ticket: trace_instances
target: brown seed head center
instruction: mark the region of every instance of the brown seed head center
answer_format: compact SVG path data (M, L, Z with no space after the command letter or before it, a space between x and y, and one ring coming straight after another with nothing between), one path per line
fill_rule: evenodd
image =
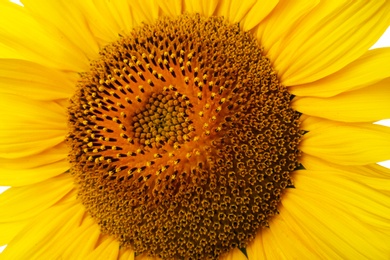
M83 75L69 108L70 133L67 140L71 148L70 158L72 170L82 203L99 224L103 232L115 237L126 247L166 259L215 259L232 248L246 245L277 211L277 207L284 189L291 185L290 174L298 165L298 144L302 133L299 127L299 114L290 107L291 95L279 82L277 75L255 39L248 33L241 31L238 25L229 25L221 18L186 14L173 19L161 18L154 24L134 29L130 35L122 38L102 50L100 59L92 63L90 71Z

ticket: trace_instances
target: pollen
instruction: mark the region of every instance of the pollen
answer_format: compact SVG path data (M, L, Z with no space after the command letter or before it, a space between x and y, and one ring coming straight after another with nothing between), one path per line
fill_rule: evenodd
M268 222L276 214L285 189L292 186L291 172L299 166L299 142L303 133L300 129L299 113L293 110L290 103L293 97L279 81L277 73L264 53L260 43L236 24L229 24L222 18L186 14L173 18L162 17L152 24L144 24L101 50L99 59L91 63L90 70L82 74L75 94L69 102L69 132L67 139L70 149L69 158L79 198L89 213L100 226L101 232L117 239L123 247L164 259L217 259L233 248L245 248L261 229L269 226Z

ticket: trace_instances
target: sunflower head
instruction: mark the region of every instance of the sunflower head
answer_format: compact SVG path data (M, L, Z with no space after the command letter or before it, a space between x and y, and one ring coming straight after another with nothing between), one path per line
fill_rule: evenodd
M387 259L390 254L390 170L376 164L390 159L390 128L372 123L390 117L390 48L368 50L390 25L390 0L365 1L293 0L187 0L183 1L135 0L110 1L106 0L21 0L23 6L0 0L0 185L13 186L0 195L0 245L8 244L0 259L116 259L125 260L158 259L175 260L192 259L247 260L270 259Z
M232 248L246 246L260 228L268 226L268 220L278 212L277 207L284 189L291 184L290 174L298 165L298 144L302 133L299 127L299 114L290 107L292 97L280 83L269 59L265 57L259 44L249 33L243 32L237 24L228 25L223 18L184 14L175 18L161 18L153 24L141 26L102 50L100 58L91 64L90 71L83 75L69 109L70 132L67 141L71 147L70 159L80 198L91 215L98 221L103 232L114 236L126 247L130 247L140 253L144 252L164 258L181 258L194 257L198 259L215 258Z

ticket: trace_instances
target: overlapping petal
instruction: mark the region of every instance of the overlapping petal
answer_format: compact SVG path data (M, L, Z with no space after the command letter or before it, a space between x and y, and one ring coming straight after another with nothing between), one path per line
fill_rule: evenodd
M79 234L77 231L85 213L84 209L78 201L74 200L73 201L47 209L31 221L29 225L25 226L22 230L8 245L2 254L0 254L0 259L24 259L33 257L34 258L46 258L49 256L52 258L57 258L61 256L61 253L74 241L71 239L63 239L70 235L74 240Z
M38 101L23 97L10 94L0 93L0 110L3 113L2 120L7 123L0 124L0 158L17 158L29 156L40 153L57 145L64 141L67 129L65 109L56 103L48 101Z
M294 219L299 219L300 226L296 228L302 228L311 238L313 248L321 250L321 256L332 258L368 258L372 257L381 259L386 256L386 235L378 232L373 232L368 228L352 217L345 213L345 208L341 209L335 205L323 196L311 192L299 191L299 193L295 192L291 195L289 200L285 200L284 204L286 209L290 211Z
M35 63L24 60L8 59L0 59L0 92L8 94L19 95L29 98L39 100L51 100L66 99L70 97L74 91L77 78L76 74L65 73L51 68L46 67L38 63Z
M381 48L368 51L365 54L349 64L342 69L328 76L313 82L305 84L292 86L288 88L294 95L301 96L321 97L325 98L334 96L344 92L369 86L382 80L390 77L390 71L387 66L390 62L390 48Z
M306 115L325 118L338 121L349 122L375 122L384 119L390 118L390 77L367 87L352 91L344 92L335 96L326 98L308 97L299 97L294 99L292 105L296 110Z
M0 244L7 244L34 218L39 214L58 202L61 201L65 201L72 192L74 188L69 176L65 175L60 175L60 176L32 185L21 187L12 187L0 195L0 228L2 231L0 237Z
M301 150L305 153L322 159L331 162L343 165L364 165L386 160L390 159L390 128L383 126L365 123L347 124L322 120L318 120L313 129L307 129L310 131L302 138ZM307 121L303 124L310 126Z
M22 186L29 185L46 180L63 173L69 170L69 164L66 158L69 149L63 143L52 148L46 150L40 153L29 156L10 159L11 158L0 158L0 183L4 185L17 187Z
M283 34L282 38L278 38L271 42L264 42L265 47L269 50L268 54L273 62L283 84L287 86L299 85L315 81L332 74L338 71L364 54L376 41L384 32L390 24L390 18L387 16L390 11L390 5L388 1L377 1L373 2L357 1L322 1L296 23L289 26L290 30ZM266 39L268 34L263 32L261 39Z
M26 8L14 4L8 1L0 1L0 43L0 57L5 58L18 59L22 59L42 64L46 66L61 70L78 71L85 70L88 66L88 59L73 45L60 29L54 29L51 25L47 25L41 20L36 20ZM67 28L65 23L63 28ZM12 26L9 25L12 20ZM60 17L64 17L62 14Z
M295 189L288 190L287 197L281 202L297 224L297 229L302 229L310 236L313 250L319 250L321 256L328 258L345 258L356 257L368 258L372 257L380 259L386 257L388 250L387 246L388 236L384 231L389 229L388 204L390 197L377 190L359 183L350 176L327 170L305 170L295 173Z
M67 49L71 50L76 54L78 58L82 60L85 65L81 68L73 67L79 71L88 70L89 60L97 58L99 47L97 42L89 27L89 24L83 12L82 8L79 7L78 1L72 1L72 5L65 1L52 1L38 0L36 1L24 0L25 9L28 15L37 21L46 32L49 35L58 35Z

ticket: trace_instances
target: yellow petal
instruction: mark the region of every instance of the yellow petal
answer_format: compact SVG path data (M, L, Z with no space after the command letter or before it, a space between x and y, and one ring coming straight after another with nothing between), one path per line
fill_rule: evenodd
M129 249L122 248L121 250L120 248L119 255L120 253L119 259L122 260L134 260L135 258L135 254L133 250Z
M183 2L181 1L171 0L167 0L165 1L159 1L157 2L159 6L162 10L165 15L168 15L173 17L182 14L183 10Z
M252 248L253 251L263 251L261 252L256 252L255 254L251 253L251 255L248 251L248 257L250 260L253 259L286 259L283 252L281 250L277 250L278 246L276 241L272 238L269 230L262 229L262 234L261 239L256 239L259 243L257 247L256 248ZM264 258L258 258L254 257L254 255L258 256L260 255L264 255Z
M67 109L55 102L32 100L28 98L10 94L0 93L0 109L4 114L2 118L7 124L7 126L2 126L1 130L13 130L19 128L32 128L41 129L62 130L66 130L66 110Z
M247 258L238 248L234 248L227 253L220 257L220 260L247 260Z
M86 259L85 257L92 251L93 251L97 244L95 233L100 233L99 226L90 218L85 216L86 214L83 207L80 204L75 207L74 214L80 214L81 218L75 218L74 221L70 220L69 226L66 226L69 223L64 223L62 224L64 227L60 229L57 237L57 234L50 240L46 246L46 249L37 254L37 259L46 259L50 257L62 259ZM65 258L70 249L75 249L69 258ZM78 240L81 236L85 240Z
M345 125L345 123L336 121L329 120L317 117L310 116L305 114L302 114L300 118L301 123L300 127L305 130L308 131L312 131L318 129L324 129L330 127L342 125Z
M117 258L119 254L119 243L114 238L107 236L105 236L105 240L96 247L93 252L89 252L91 253L84 259L89 260L94 260L117 259Z
M5 245L9 243L26 225L30 223L29 219L24 221L10 222L8 222L4 223L0 222L0 245ZM1 259L1 255L0 253L0 257Z
M125 0L107 1L100 1L86 0L77 2L80 7L81 11L85 17L85 19L92 34L101 47L106 45L111 42L118 40L119 34L123 35L129 33L133 26L133 17L131 12L129 2Z
M363 123L357 124L330 124L326 127L320 127L310 131L304 135L300 148L304 153L321 158L327 161L344 165L363 165L377 162L387 160L390 158L390 128L383 126Z
M343 259L348 258L352 258L356 259L360 257L367 258L381 259L388 255L390 251L388 247L388 235L382 232L389 229L389 204L390 196L360 184L345 176L336 175L329 171L315 171L301 170L294 177L294 181L296 189L289 189L287 199L283 198L282 202L288 212L306 228L306 232L313 237L312 242L313 248L327 249L325 251L333 252ZM323 258L334 258L324 253ZM382 226L378 227L379 222Z
M275 225L280 223L283 219L286 226L285 226L283 231L288 231L292 233L291 237L296 236L296 239L291 239L292 243L296 242L294 248L291 248L292 252L296 259L300 259L303 256L310 255L308 256L316 255L316 257L313 256L311 259L320 259L325 257L329 259L338 259L339 255L332 250L329 250L326 245L326 239L318 240L318 235L314 232L309 232L307 225L301 219L297 218L294 213L289 210L290 200L294 200L294 195L291 195L291 193L296 193L295 189L289 189L283 196L281 205L280 206L280 215L275 218ZM305 254L300 255L301 250L304 250L304 248L308 248ZM288 204L286 209L285 204Z
M72 243L72 240L63 238L70 234L74 235L78 235L77 230L85 212L83 207L74 198L73 202L64 203L60 205L47 209L40 214L15 237L8 245L2 254L1 257L5 259L53 259L60 258L62 252L66 249L68 245Z
M355 181L373 188L379 191L387 193L390 195L390 169L384 167L376 164L364 165L349 166L334 164L312 156L305 154L303 155L300 160L305 169L309 170L318 171L322 171L326 170L330 173L336 173L339 175L344 175L355 180Z
M296 0L281 0L272 11L260 24L255 34L264 48L267 55L273 61L278 56L274 55L279 51L277 47L281 39L287 35L289 31L291 31L302 18L304 16L317 5L318 1ZM276 49L276 51L272 51L272 49Z
M266 259L265 251L263 247L263 240L264 236L262 235L262 231L259 231L254 240L247 245L246 249L248 257L249 260L264 259Z
M318 194L325 197L336 206L342 209L348 210L348 215L354 217L371 230L381 231L390 229L390 209L388 206L390 202L390 194L382 192L379 188L382 187L389 190L390 181L390 177L377 179L370 177L366 177L362 178L355 172L354 167L349 167L351 171L331 170L308 170L302 171L294 178L296 189ZM382 185L372 187L373 181L383 181ZM371 185L367 185L364 181L369 181Z
M293 222L289 213L281 204L278 209L279 209L280 214L273 217L270 223L270 228L263 230L263 245L267 253L267 259L301 259L303 256L308 259L319 259L321 255L317 251L312 245L311 239L301 227Z
M388 235L372 230L357 219L350 215L350 208L343 208L339 205L327 197L327 194L321 194L316 191L307 191L297 188L290 191L289 199L281 201L288 211L313 239L310 241L313 248L323 251L322 257L326 259L339 259L337 258L346 259L384 259L389 253L389 249L386 245L389 239ZM319 187L316 183L313 188ZM310 180L306 184L311 185ZM325 184L319 184L329 188Z
M252 7L248 11L245 17L240 22L240 26L246 31L248 31L252 29L260 23L275 7L279 1L277 0L272 0L268 1L256 1Z
M34 217L60 200L73 189L73 179L67 174L63 174L58 176L36 184L22 187L12 187L0 195L0 222L9 222L29 219Z
M7 158L15 158L27 156L38 153L46 149L54 146L62 142L64 138L60 136L63 131L51 131L52 136L48 136L46 132L37 132L37 138L42 138L37 141L26 141L22 139L16 139L16 143L0 144L0 156ZM19 131L18 134L25 135L29 134L31 131Z
M67 120L66 118L65 109L54 102L49 102L37 101L26 98L8 94L0 93L0 110L3 114L2 119L6 123L0 124L0 157L7 158L15 158L27 156L39 153L62 142L67 132L66 124Z
M390 71L387 66L390 62L390 48L383 48L381 49L376 49L366 52L365 54L342 69L328 76L316 81L306 84L293 86L289 87L289 91L295 95L300 96L328 97L336 95L349 90L356 89L368 86L390 76Z
M59 229L51 238L49 236L49 241L45 243L45 248L35 253L36 259L47 259L51 257L55 258L66 259L63 256L66 250L74 244L76 239L83 235L87 230L88 227L92 226L99 231L99 227L92 221L86 223L83 219L85 214L84 208L79 204L73 211L72 217L66 222L62 223L62 225ZM86 238L82 243L87 251L91 250L90 243ZM76 255L82 254L83 250L79 252L73 252L78 254ZM78 257L74 257L71 259L83 259ZM90 235L92 233L87 233Z
M253 5L254 5L256 1L254 0L248 0L244 1L238 0L229 0L227 1L220 1L217 9L216 10L216 15L218 16L222 16L228 19L231 23L235 24L240 22L251 9Z
M64 175L44 182L20 188L12 187L0 195L0 244L7 244L27 225L31 224L31 219L56 203L68 201L67 197L73 193L73 180L68 178L71 176ZM46 194L43 197L42 194Z
M16 5L8 1L0 1L0 36L2 44L0 47L0 56L4 58L19 58L42 64L49 67L71 71L81 71L88 68L88 59L70 43L59 30L55 30L48 25L44 26L44 21L34 19L27 10L27 8ZM42 9L45 9L46 4L41 6ZM68 24L63 24L64 28L67 28ZM61 8L62 15L65 14ZM2 47L7 46L6 49ZM54 17L59 19L59 17Z
M143 22L147 22L151 23L155 21L159 16L159 8L156 0L133 0L129 6L130 10L132 14L134 27L135 26L140 26Z
M87 216L82 222L75 235L73 235L72 242L64 251L61 255L62 259L78 259L82 260L86 258L96 247L99 243L99 239L101 235L99 226L95 223L93 219Z
M50 68L48 68L38 64L22 60L2 59L0 61L0 91L3 93L7 93L16 95L20 95L34 99L41 100L52 100L69 98L73 94L75 85L75 79L70 77L66 74ZM59 86L58 82L62 82Z
M21 186L28 185L43 181L63 173L68 170L70 166L67 159L68 147L64 144L56 146L41 153L27 157L16 158L10 159L0 158L0 185L13 186Z
M66 1L28 0L23 2L25 10L37 20L48 33L59 33L64 41L68 44L69 48L73 48L77 53L87 61L96 57L99 50L97 43L91 31L84 15L83 11L77 1L70 4Z
M278 48L273 50L274 63L283 84L287 86L298 85L315 81L327 76L341 69L362 55L375 43L388 27L390 22L390 6L388 2L380 1L355 1L351 2L343 1L325 1L320 4L293 29L286 38L282 39Z
M212 16L216 10L217 6L219 2L218 0L203 0L197 1L189 0L185 0L184 3L184 10L189 13L198 13L202 14L206 16Z
M294 98L293 103L294 109L304 114L338 121L351 122L375 122L382 119L390 118L390 78L388 78L370 86L360 89L340 94L336 96L328 98L302 97Z

